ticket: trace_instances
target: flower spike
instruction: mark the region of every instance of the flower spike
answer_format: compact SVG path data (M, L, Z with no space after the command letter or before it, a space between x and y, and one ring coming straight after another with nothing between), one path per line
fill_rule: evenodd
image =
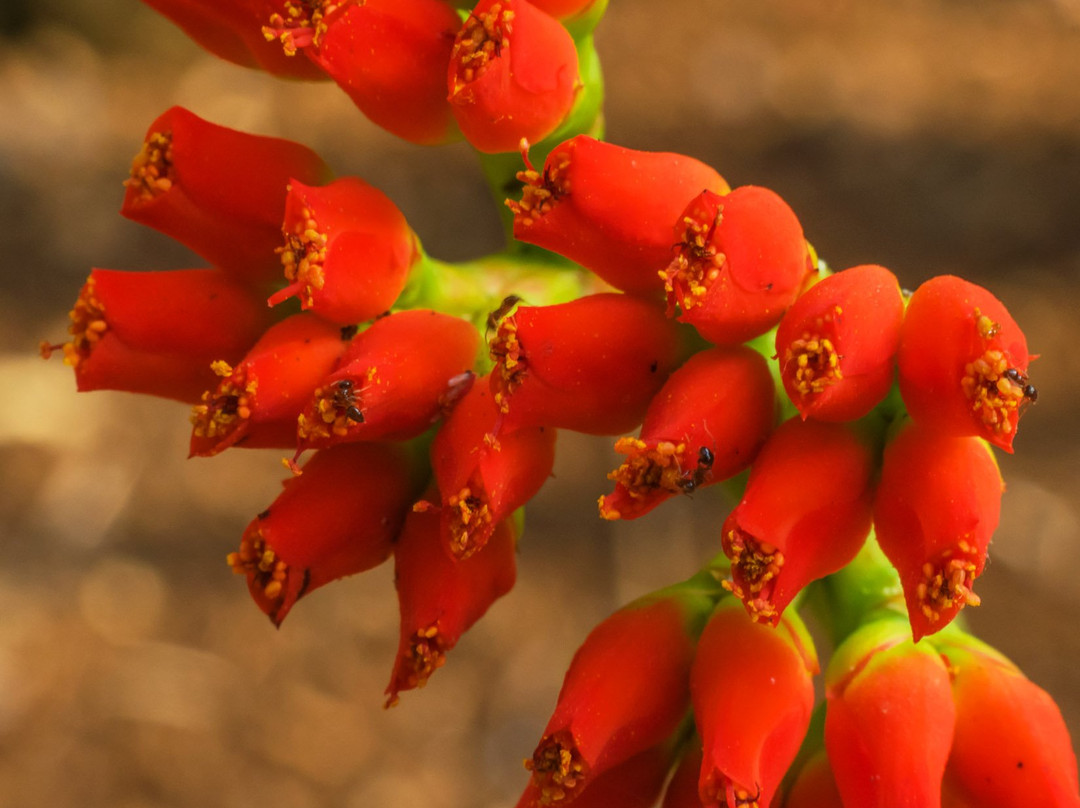
M281 243L281 221L285 211L286 193L290 180L314 184L330 180L330 169L309 148L284 139L254 135L210 123L181 107L172 107L150 125L142 149L134 159L121 210L123 216L153 228L183 243L214 265L229 271L240 279L261 286L270 283L281 271L275 250Z

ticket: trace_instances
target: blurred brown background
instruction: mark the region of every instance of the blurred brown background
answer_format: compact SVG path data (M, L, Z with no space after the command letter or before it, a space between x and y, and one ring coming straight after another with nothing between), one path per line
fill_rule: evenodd
M464 639L424 693L408 693L394 711L380 708L396 642L396 610L389 566L328 588L305 600L278 633L257 611L223 562L247 521L273 498L282 474L276 453L239 452L186 462L187 420L184 406L118 394L75 395L69 370L36 358L37 341L63 335L67 311L90 267L163 268L198 264L184 249L117 216L124 176L149 121L176 102L216 122L305 141L342 173L357 173L386 190L404 210L432 254L453 260L499 249L498 223L468 149L460 146L423 150L398 143L366 123L334 87L287 84L215 61L134 0L4 0L0 8L0 351L0 806L451 808L512 806L527 776L520 765L539 737L571 654L590 627L625 600L687 575L718 548L717 523L726 505L706 491L632 524L604 525L594 515L612 460L608 442L564 436L556 474L529 512L518 586ZM608 78L608 137L627 146L686 152L715 165L734 184L764 184L782 193L800 216L810 239L834 268L875 261L890 267L910 289L932 274L957 273L986 285L1005 300L1041 357L1032 370L1041 398L1024 420L1015 456L1001 458L1009 486L1002 523L970 622L1058 699L1075 737L1080 736L1080 624L1077 403L1080 399L1080 0L786 0L779 2L614 0L597 38Z

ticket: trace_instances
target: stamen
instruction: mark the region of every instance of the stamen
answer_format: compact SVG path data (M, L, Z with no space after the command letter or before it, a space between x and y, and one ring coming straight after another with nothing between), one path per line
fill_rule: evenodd
M68 342L61 344L40 343L40 351L43 358L49 358L55 350L63 350L63 363L75 369L80 362L88 357L95 346L107 332L109 327L105 317L104 306L96 296L94 280L91 276L84 285L79 296L69 314L70 323L67 331L73 336Z
M627 455L627 458L619 468L609 473L607 477L625 488L631 497L642 498L659 489L673 493L683 492L683 457L687 448L685 443L676 444L669 441L661 441L651 447L639 438L624 437L617 440L614 447L616 452Z
M840 364L841 357L838 353L832 339L824 334L835 331L835 318L842 314L841 308L837 305L833 311L815 321L813 331L804 331L801 337L793 341L785 351L784 358L785 370L794 366L793 385L797 393L804 398L820 393L843 378L843 373Z
M124 181L124 187L134 188L138 191L140 200L148 201L170 190L174 181L172 157L172 131L152 133L144 143L139 153L133 158L129 178Z
M257 524L243 534L238 552L229 553L226 559L234 574L246 575L253 586L258 587L271 606L268 612L272 618L284 600L284 586L289 573L289 566L279 558L266 542L260 529Z
M784 554L771 544L764 542L736 527L728 532L724 546L725 553L731 561L733 580L723 580L721 585L741 600L754 619L759 622L770 622L778 613L772 602L772 592L775 580L785 563Z
M966 605L978 606L982 601L971 589L976 576L975 551L967 542L961 541L956 549L949 549L936 561L927 561L922 568L922 579L915 590L922 614L932 623L941 619L941 611L955 607L961 608Z
M318 47L328 28L326 17L339 8L349 4L354 0L344 0L340 3L333 0L301 0L301 2L286 2L285 9L288 18L278 13L271 14L268 25L262 27L263 36L269 42L276 40L280 41L287 56L294 56L299 49L310 46Z
M513 12L501 3L494 3L488 12L480 14L471 13L457 36L451 56L452 63L455 59L458 67L451 96L458 94L463 88L481 75L490 63L501 55L502 50L510 45L509 36L512 31Z
M211 366L217 375L225 378L215 391L207 391L202 394L202 403L194 406L190 418L195 436L202 438L218 438L229 434L251 417L257 385L257 379L247 379L247 372L243 365L234 370L225 361L216 361Z
M685 227L683 240L675 245L677 252L668 268L658 271L664 282L670 308L676 301L684 313L701 304L708 290L720 275L726 257L711 244L715 230L723 218L721 206L711 221L703 221L688 215L682 220Z
M493 520L488 504L478 493L474 494L471 488L467 486L460 490L458 494L450 496L447 501L447 505L452 511L449 524L451 537L450 548L455 556L462 559L471 555L482 547L485 540L480 537L488 532Z
M525 760L525 768L533 772L532 779L540 791L540 804L546 806L567 800L574 795L575 789L588 772L588 767L572 738L565 732L559 732L542 740L531 758Z
M325 283L324 270L328 237L320 228L310 209L304 208L301 213L300 220L294 227L292 233L285 233L285 244L275 250L280 256L285 278L291 283L268 298L268 304L273 306L295 295L299 298L303 307L308 308L313 305L313 292L322 289Z
M570 184L567 175L571 160L570 154L564 151L559 153L558 161L544 169L543 173L531 168L517 172L516 178L523 183L522 197L520 202L508 199L505 204L514 214L516 223L528 226L533 225L553 207L554 203L570 193Z

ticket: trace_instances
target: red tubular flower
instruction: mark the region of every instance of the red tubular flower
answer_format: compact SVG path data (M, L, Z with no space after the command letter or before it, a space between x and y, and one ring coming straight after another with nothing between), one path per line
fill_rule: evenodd
M705 190L689 203L675 227L675 257L661 273L667 295L669 313L681 308L680 320L694 325L705 339L718 344L740 343L759 335L776 325L800 292L808 275L814 271L800 223L788 206L775 192L756 186L742 186L725 195Z
M689 711L688 680L696 637L713 601L690 582L644 597L610 616L590 633L570 664L553 714L534 753L525 766L532 771L532 786L538 796L533 805L569 804L603 773L671 737Z
M517 176L525 184L520 202L506 201L514 215L514 238L549 249L581 264L618 289L635 294L658 295L664 287L658 273L670 263L672 252L672 224L678 220L689 199L705 190L726 194L731 188L714 169L694 159L680 154L636 151L580 135L557 146L546 159L542 172L530 168Z
M946 774L950 787L970 805L985 808L1004 808L1018 805L1079 806L1077 762L1067 728L1060 711L1050 695L1028 679L1006 658L968 637L961 643L936 643L949 661L956 712L956 729Z
M939 630L949 623L964 605L980 603L972 588L974 580L983 570L992 533L997 527L1004 484L990 448L977 438L957 438L930 431L910 421L885 448L882 472L874 503L874 522L879 545L899 573L915 640Z
M982 287L954 276L938 276L922 284L912 296L906 312L897 360L901 395L912 418L930 428L958 436L978 435L1010 453L1023 406L1036 400L1037 392L1026 377L1030 358L1024 334L999 300Z
M277 76L304 79L318 79L326 77L314 64L289 58L276 45L267 42L261 31L263 8L266 4L257 0L143 0L143 2L175 23L197 44L217 56L238 65L263 69ZM274 0L273 5L283 10L287 4Z
M456 560L446 554L440 538L440 518L437 510L424 508L410 513L394 548L396 585L401 615L400 642L387 694L387 707L397 704L400 691L423 687L433 672L444 664L447 653L492 604L512 588L516 575L515 547L518 530L512 517L501 521L482 550L463 560Z
M649 405L639 438L619 438L614 450L627 456L621 466L607 476L616 483L614 492L599 498L600 515L607 519L633 519L645 514L674 494L691 493L702 486L722 481L747 468L775 425L775 388L766 362L759 354L743 346L723 346L698 352L672 374Z
M134 158L121 211L126 218L154 228L186 245L208 261L247 281L265 285L280 274L280 262L274 250L280 246L286 191L291 178L312 184L328 181L331 171L308 147L283 139L248 134L208 122L181 107L172 107L151 124L140 153Z
M949 668L935 649L910 641L905 624L899 619L889 618L865 625L845 640L832 660L826 677L827 711L825 725L825 741L837 786L846 806L914 806L940 808L942 780L953 737L955 718Z
M664 741L604 771L586 784L571 798L574 808L649 808L655 805L671 767L673 743ZM531 808L537 805L543 805L540 787L531 781L517 804L517 808ZM564 801L553 804L563 805Z
M887 269L874 265L863 265L848 269L823 279L799 297L781 320L776 333L776 351L786 392L802 416L828 421L850 421L864 416L883 399L892 387L895 370L895 359L904 312L903 298L896 277Z
M571 110L580 86L577 51L571 36L559 22L526 0L480 0L456 36L451 54L447 79L450 105L459 127L471 144L483 153L515 152L523 138L532 143L539 142L552 133Z
M194 269L152 272L129 272L105 269L93 269L69 315L71 340L61 346L42 344L44 357L62 347L65 363L74 368L78 391L110 389L154 395L195 403L216 377L209 364L214 360L236 361L253 345L269 322L268 311L248 289L217 269Z
M816 653L808 633L795 613L783 616L776 630L749 620L738 603L731 599L721 602L707 624L700 639L690 675L690 688L697 728L703 739L703 763L699 778L699 795L705 808L744 806L760 808L768 807L783 775L794 759L808 727L814 700L812 676L818 669Z
M304 474L284 481L284 489L274 502L247 526L237 551L227 556L234 573L246 576L249 590L258 607L278 626L298 599L327 583L375 567L388 558L415 491L410 465L404 447L390 444L363 443L338 446L316 453L304 467Z
M401 212L381 191L354 177L344 177L322 187L310 187L294 181L289 188L281 231L285 236L285 246L277 248L289 285L269 297L268 304L276 305L295 295L303 308L340 325L354 324L373 318L389 309L403 290L410 270L420 256L417 239Z
M265 37L280 40L287 55L302 49L307 57L333 79L372 122L398 136L417 144L443 143L453 131L453 121L446 95L446 73L455 37L462 22L451 6L441 0L309 0L285 4L286 14L275 13L266 20Z
M695 735L692 741L684 751L665 790L661 808L702 808L698 788L698 781L703 760L703 752L700 738Z
M437 433L431 448L431 463L441 496L441 534L447 551L456 558L466 558L485 545L497 524L531 499L550 475L554 463L555 429L543 427L527 427L493 436L498 416L489 388L489 378L480 378L455 406Z
M552 306L518 306L501 318L489 344L496 365L490 376L495 403L504 414L500 429L547 425L592 434L618 434L639 425L648 405L677 363L680 345L677 332L660 307L644 300L613 293L603 293Z
M782 424L769 438L752 465L744 496L727 518L722 529L722 548L731 563L732 580L724 584L741 600L754 620L775 625L791 600L808 583L840 569L855 557L869 532L872 518L874 454L867 441L846 425L803 420L795 417Z
M224 361L213 362L213 371L222 378L216 389L203 392L201 403L193 408L191 419L193 427L190 449L190 456L212 456L232 446L244 446L250 448L288 448L295 445L297 417L315 388L334 366L346 346L338 327L311 315L299 314L288 318L270 328L234 368Z
M307 449L360 440L404 439L416 436L431 426L443 411L470 387L474 378L471 370L481 341L478 332L467 320L430 310L406 310L380 318L350 341L335 370L321 381L312 400L298 418L298 454Z

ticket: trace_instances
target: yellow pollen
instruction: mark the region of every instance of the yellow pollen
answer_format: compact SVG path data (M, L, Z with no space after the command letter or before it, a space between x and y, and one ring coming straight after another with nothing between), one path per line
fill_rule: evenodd
M713 221L701 221L691 216L685 216L682 221L685 226L683 241L677 244L677 254L667 268L660 270L658 274L663 279L670 306L678 303L684 313L702 304L706 293L719 276L726 259L725 255L710 244L715 229L722 219L722 213L719 209Z
M234 574L249 576L260 586L265 597L270 601L280 601L283 596L284 586L290 566L276 556L265 540L258 526L244 533L238 551L228 554L227 561Z
M140 200L147 201L169 190L173 183L172 160L172 132L153 132L144 143L139 153L133 158L129 178L124 181L124 186L137 189Z
M469 16L458 34L450 58L458 64L453 88L450 93L451 98L461 92L463 88L481 75L491 61L499 57L504 49L510 46L509 36L512 31L513 12L501 3L496 3L491 6L489 11L478 15L474 13Z
M294 226L292 234L284 231L285 244L275 250L280 255L285 277L291 284L297 284L301 287L298 296L304 308L313 306L312 292L322 289L325 283L324 267L328 237L326 233L321 231L310 209L304 208L301 214L301 221Z
M838 305L833 311L815 321L813 331L804 331L800 338L793 340L784 353L784 369L793 375L793 386L798 395L804 398L820 393L843 378L843 373L840 365L841 357L836 348L834 341L828 336L823 336L823 332L835 330L835 318L842 312Z
M525 768L531 771L533 781L540 791L540 805L547 806L565 801L574 794L576 788L588 773L588 766L577 747L567 732L560 732L546 737L539 744L532 757L524 761Z
M534 169L517 172L516 178L523 183L522 197L520 201L507 199L505 203L514 215L516 224L531 226L553 208L553 204L570 193L570 184L567 175L571 160L570 154L565 151L559 154L558 161L545 169L543 174Z
M450 519L451 550L457 558L467 558L483 546L478 535L485 532L492 523L492 516L487 502L468 487L464 487L455 495L449 497L446 504L453 512Z
M301 0L301 2L285 2L285 15L278 13L270 14L269 25L261 27L262 33L267 42L280 41L287 56L294 56L299 49L310 45L318 48L328 28L325 18L340 7L347 5L352 1L337 2L333 0Z
M1011 364L1007 356L1000 350L988 349L978 358L965 366L961 384L962 389L979 421L994 433L1007 435L1015 429L1014 414L1018 416L1020 406L1025 400L1025 384L1009 377Z
M776 616L777 610L771 601L773 584L785 563L784 554L771 544L761 541L739 529L735 528L729 531L724 550L731 562L734 581L722 581L722 586L741 600L756 621L767 621Z
M673 493L683 492L684 479L682 459L686 451L686 444L662 440L652 447L638 438L624 437L617 440L614 447L616 452L628 456L621 466L607 475L609 479L624 487L632 498L642 498L659 489Z
M257 385L257 379L247 379L246 367L240 366L235 371L226 363L220 360L213 363L211 367L223 380L215 391L207 391L202 394L201 403L193 407L190 420L193 425L193 435L202 438L216 438L229 434L243 422L251 417Z
M79 296L69 314L70 323L67 330L72 335L69 341L60 345L52 345L46 342L41 344L41 355L48 359L56 348L63 350L63 362L74 369L81 361L89 356L94 347L107 332L109 327L105 317L104 306L96 296L94 279L90 277L84 285Z
M941 619L941 611L958 605L961 609L964 605L978 606L982 600L973 592L972 587L976 574L976 565L973 559L975 551L967 542L961 541L955 550L949 550L936 562L927 561L922 568L922 578L915 589L920 609L925 617L931 622L936 622ZM956 552L960 553L960 557L953 557Z
M527 362L517 335L517 321L511 316L502 320L495 335L491 339L489 347L490 356L497 363L498 373L497 381L499 388L494 398L501 412L509 411L509 398L520 385L527 369Z

